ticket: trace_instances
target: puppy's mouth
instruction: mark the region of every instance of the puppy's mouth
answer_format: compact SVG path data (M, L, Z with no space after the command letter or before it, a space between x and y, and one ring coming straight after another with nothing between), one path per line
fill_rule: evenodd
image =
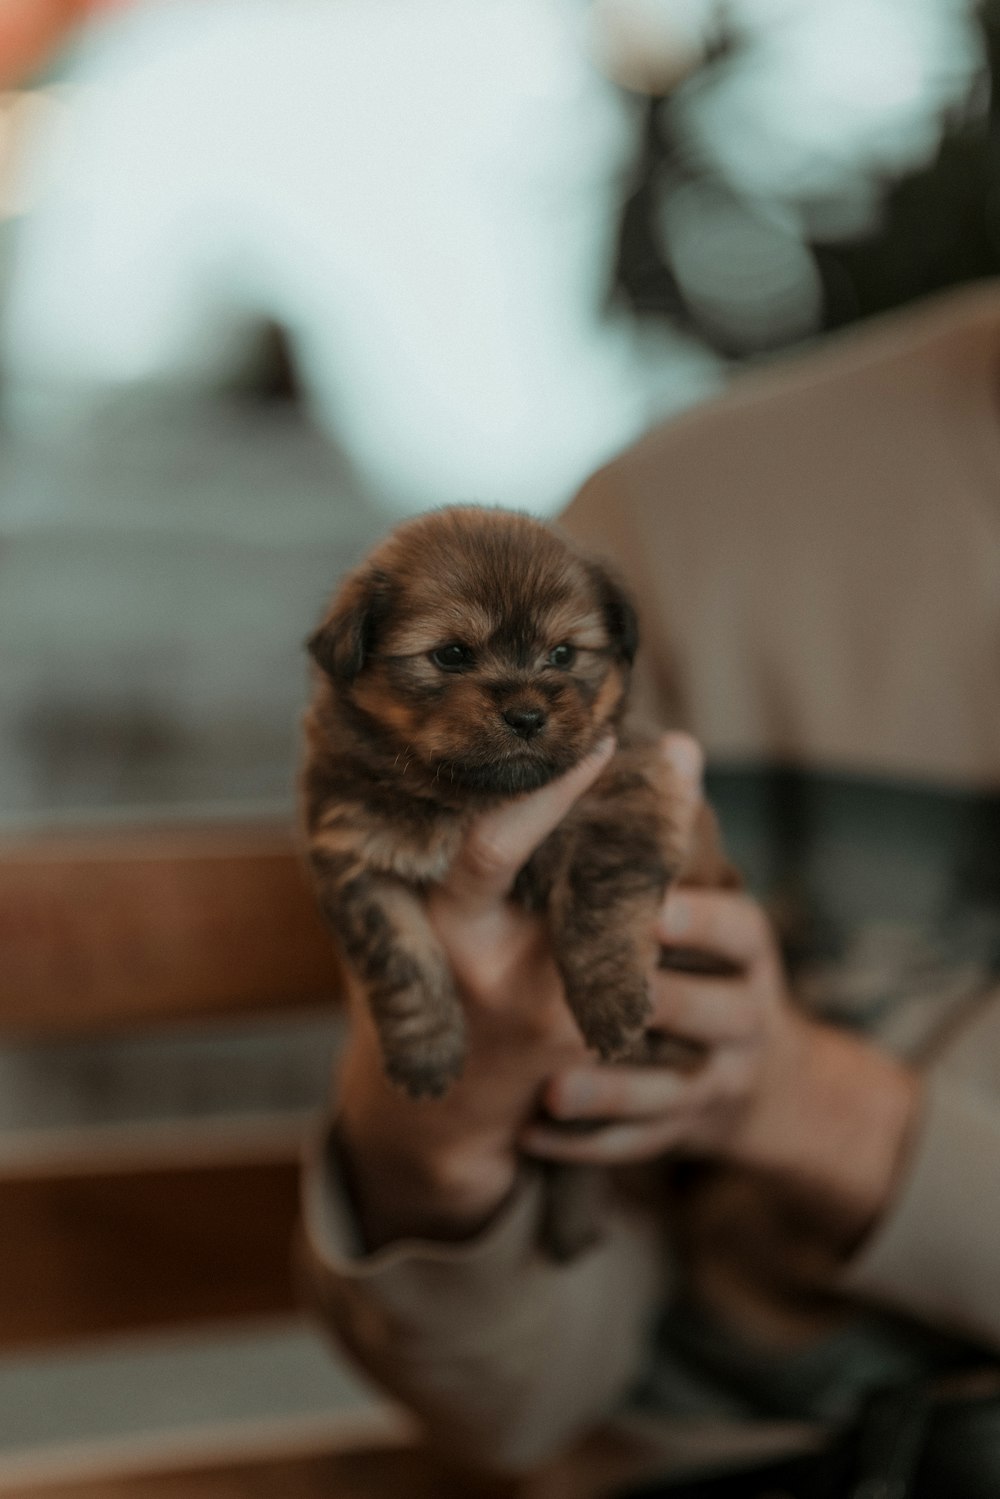
M435 763L439 779L470 791L503 796L512 796L538 789L571 767L577 758L526 750L486 760L440 760Z

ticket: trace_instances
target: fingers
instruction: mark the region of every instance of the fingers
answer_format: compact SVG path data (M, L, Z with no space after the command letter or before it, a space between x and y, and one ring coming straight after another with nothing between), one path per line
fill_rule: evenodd
M537 791L518 798L480 816L472 825L444 886L452 906L472 915L507 896L517 874L537 847L559 823L576 800L590 787L610 760L616 748L614 737L609 737L569 772Z
M568 1164L607 1165L631 1164L653 1159L663 1154L676 1144L679 1133L678 1127L672 1121L656 1120L652 1122L611 1124L587 1136L563 1135L542 1126L532 1126L522 1134L521 1147L526 1154Z
M550 1079L543 1093L543 1107L555 1120L608 1120L645 1119L659 1114L673 1105L682 1092L683 1080L680 1075L665 1068L635 1068L628 1066L592 1064L567 1070Z
M736 969L747 969L774 953L774 941L770 924L761 907L750 896L732 891L684 889L670 891L662 909L656 935L666 948L687 949L714 956Z
M748 1088L748 1071L736 1057L721 1055L709 1058L697 1072L684 1076L665 1068L653 1069L608 1066L570 1069L548 1081L542 1100L554 1120L595 1123L593 1130L569 1132L558 1124L534 1120L522 1133L521 1144L526 1153L558 1161L609 1165L646 1159L681 1145L692 1148L710 1141L713 1119L737 1109Z
M542 1094L543 1108L556 1120L627 1122L649 1119L667 1113L690 1111L730 1096L741 1086L746 1070L739 1059L723 1055L711 1055L693 1071L682 1073L668 1067L595 1064L569 1067L549 1079Z
M702 779L704 759L699 743L690 735L675 730L662 736L659 745L660 754L669 774L668 792L671 798L671 811L677 834L678 847L686 850L692 839L702 799Z
M649 1024L667 1035L710 1047L751 1042L760 1029L761 1017L757 993L739 980L717 980L673 974L655 976L652 987L653 1008Z

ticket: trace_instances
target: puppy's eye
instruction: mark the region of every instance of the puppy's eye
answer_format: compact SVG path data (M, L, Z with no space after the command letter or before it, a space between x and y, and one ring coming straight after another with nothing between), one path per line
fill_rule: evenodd
M555 647L549 654L547 658L547 664L563 669L568 669L574 664L577 653L575 647L566 642Z
M435 665L445 671L459 671L467 668L474 664L474 656L472 651L464 645L457 643L451 643L430 652L430 658Z

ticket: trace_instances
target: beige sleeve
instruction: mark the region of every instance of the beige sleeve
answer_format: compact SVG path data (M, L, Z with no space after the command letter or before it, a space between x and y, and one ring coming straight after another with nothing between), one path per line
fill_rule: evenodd
M640 1366L664 1286L664 1257L652 1225L608 1202L602 1241L567 1265L555 1265L535 1247L543 1191L540 1176L527 1167L514 1193L484 1232L458 1244L412 1240L396 1242L368 1255L361 1251L348 1196L328 1134L306 1161L304 1187L304 1268L310 1294L328 1327L377 1381L419 1416L432 1440L447 1441L450 1452L511 1471L535 1465L616 1409Z
M946 1073L931 1073L915 1140L894 1202L882 1223L848 1268L842 1286L849 1294L890 1305L932 1325L1000 1348L1000 1100L973 1082Z

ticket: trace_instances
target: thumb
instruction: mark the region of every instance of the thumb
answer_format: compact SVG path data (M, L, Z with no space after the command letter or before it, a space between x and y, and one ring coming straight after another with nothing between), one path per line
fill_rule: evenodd
M577 799L592 785L615 753L616 741L609 735L577 765L539 790L514 799L479 816L469 827L459 855L442 887L453 910L472 915L506 898L520 869L546 837L557 826Z

